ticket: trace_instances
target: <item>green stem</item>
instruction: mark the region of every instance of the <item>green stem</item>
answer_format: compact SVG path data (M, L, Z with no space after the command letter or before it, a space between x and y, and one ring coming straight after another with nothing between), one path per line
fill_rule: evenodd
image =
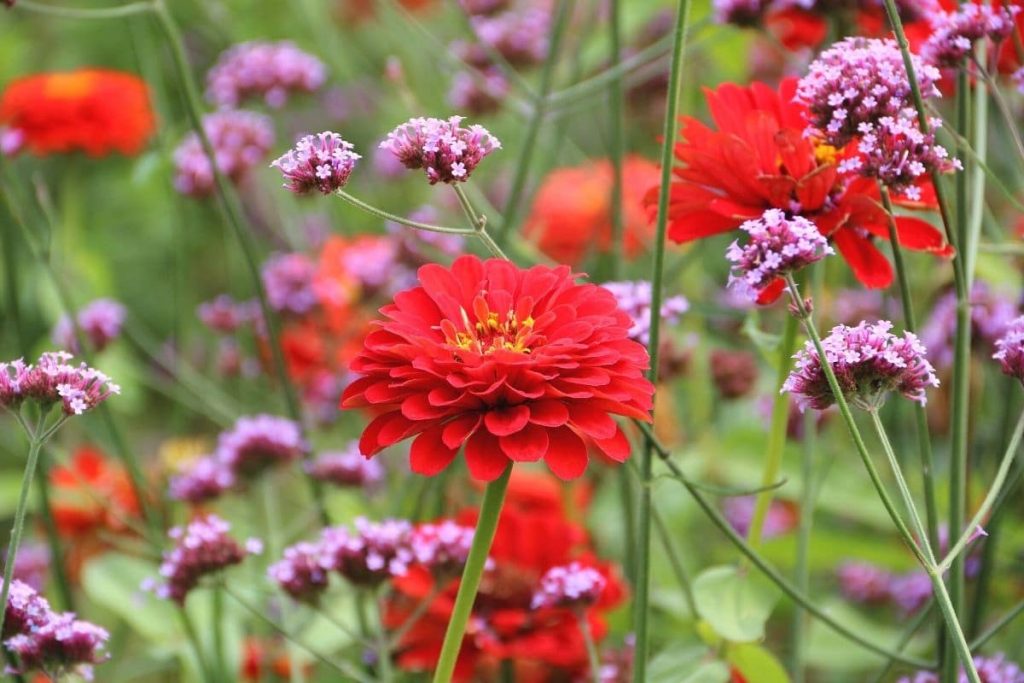
M616 471L620 506L622 510L622 517L624 548L624 566L626 576L631 585L635 583L637 539L637 524L635 506L636 495L631 477L625 468L619 467Z
M152 2L134 2L116 7L104 8L76 9L53 6L28 0L19 0L16 7L30 12L71 19L92 19L99 20L121 18L145 13L152 10Z
M778 480L781 469L786 441L790 406L790 396L780 390L788 374L790 361L796 345L796 335L799 325L795 317L788 315L779 347L778 374L772 408L770 430L762 475L761 484L764 490L757 495L755 506L748 534L748 541L753 548L761 545L764 523L775 492L771 485Z
M207 660L202 650L200 638L193 622L183 606L176 610L179 620L189 642L194 652L203 681L207 683L218 683L218 678L215 671L211 671L211 666Z
M938 568L940 574L944 573L959 556L965 548L972 540L1000 494L1011 466L1015 459L1024 430L1024 412L1022 412L999 466L996 476L986 497L961 536L949 551L946 557L939 563Z
M1017 120L1000 90L987 70L982 64L976 62L977 70L982 77L996 105L1010 132L1016 150L1021 161L1024 162L1024 140L1020 134ZM977 139L973 147L981 154L984 149L983 142ZM984 131L988 121L981 121L977 126ZM982 112L978 111L975 116L980 117ZM977 101L986 101L983 96ZM980 88L978 90L984 93Z
M382 683L389 683L393 680L393 676L391 666L391 653L390 642L386 631L384 615L385 608L383 599L378 595L377 603L378 619L379 623L377 648L379 681Z
M684 486L707 517L732 544L770 581L792 600L817 619L841 636L869 651L913 667L927 669L934 668L934 663L894 651L872 641L834 618L826 611L822 609L814 599L798 589L770 564L738 534L717 508L694 482L690 481L672 459L671 452L660 443L645 423L635 422L637 426L651 442L660 459L676 479Z
M585 611L580 611L577 615L577 619L584 642L587 654L590 672L593 683L602 683L601 670L601 664L599 655L589 623Z
M904 631L896 645L898 651L902 652L910 642L915 634L926 621L930 615L934 607L934 602L932 599L925 607L921 608ZM896 663L894 660L890 659L880 671L877 676L873 679L873 683L882 683L886 678Z
M893 473L903 503L910 517L914 534L919 539L925 555L931 565L935 564L935 555L933 547L928 539L927 532L921 519L900 465L880 417L877 408L868 411Z
M935 489L933 457L925 407L917 402L914 407L915 415L915 429L918 441L918 449L921 466L925 500L925 513L929 542L934 549L939 547L939 531L937 497ZM879 182L879 188L883 206L887 214L890 240L901 297L906 329L915 334L918 329L908 277L908 271L905 264L896 226L894 209L888 188Z
M304 429L301 409L288 373L280 341L277 319L270 307L262 281L254 243L248 228L243 208L229 181L224 175L216 161L216 153L203 125L203 109L197 87L189 68L180 31L163 0L153 0L153 12L170 48L175 71L184 96L187 113L194 131L200 141L214 175L215 182L222 205L241 248L265 323L274 369L284 399L287 415ZM306 476L313 500L322 522L326 525L330 522L324 503L322 482L311 476Z
M652 278L651 315L648 350L650 358L649 380L657 386L661 322L661 310L664 288L665 255L672 170L678 127L677 119L691 6L690 0L678 0L673 40L672 57L663 130L663 141L661 157L661 173L654 246L654 262ZM653 456L653 444L649 438L644 447L641 468L642 485L638 525L639 545L636 573L636 592L633 623L636 640L633 680L638 683L647 681L647 662L650 644L648 631L651 575L650 557L651 543Z
M217 679L226 682L232 680L228 670L224 640L223 624L224 608L223 590L220 585L215 585L212 589L212 604L210 629L212 633L212 663L211 667L215 671Z
M692 587L692 582L673 543L665 521L657 508L652 506L651 510L654 527L666 556L680 586L683 596L691 615L696 617L697 613L695 598Z
M570 6L572 0L558 0L553 10L553 17L546 58L541 68L539 85L535 97L533 110L527 125L525 136L521 145L515 173L509 195L502 212L503 219L497 237L499 247L507 243L518 216L519 206L525 189L531 163L542 124L549 104L548 99L554 79L555 68L562 40L571 15Z
M42 520L50 558L49 566L57 588L61 603L65 611L76 612L74 595L67 573L67 565L64 555L58 528L54 518L50 495L49 472L49 460L45 452L41 450L39 457L39 475L36 479L38 500L39 514Z
M485 492L471 546L443 643L440 655L433 679L433 683L449 683L452 677L467 625L498 524L512 469L511 463L499 478L488 484Z
M1024 613L1024 601L1021 601L1012 608L991 626L971 642L971 649L977 649L982 647L1013 621L1022 613Z
M419 230L445 234L468 235L472 234L473 230L462 228L458 228L434 225L413 220L391 213L369 204L340 189L335 191L336 196L372 215Z
M43 443L35 434L30 434L30 446L22 480L18 502L16 507L14 520L4 564L3 586L0 590L0 605L7 606L17 555L23 534L29 494L31 489ZM0 611L0 632L2 632L6 613L6 609Z
M625 237L623 203L623 161L625 146L625 112L622 75L620 75L611 80L609 85L610 115L610 156L613 172L613 181L610 207L611 219L612 248L609 254L613 279L618 280L621 275ZM610 0L609 9L609 43L611 68L616 69L621 61L622 21L621 0Z
M502 249L491 237L487 229L487 218L476 210L461 185L456 184L452 186L463 210L472 226L471 234L475 235L491 253L494 257L504 260L510 260Z

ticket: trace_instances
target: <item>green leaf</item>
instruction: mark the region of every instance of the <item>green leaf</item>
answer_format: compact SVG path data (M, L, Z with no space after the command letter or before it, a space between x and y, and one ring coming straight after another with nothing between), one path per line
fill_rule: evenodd
M118 553L106 553L90 560L84 567L82 574L82 586L89 599L117 615L130 625L140 636L154 643L165 644L183 638L173 604L141 590L140 585L145 579L158 577L156 565L138 558Z
M731 644L726 651L726 660L748 680L758 683L790 683L790 679L784 668L774 655L760 645L748 643Z
M705 647L694 647L690 648L673 648L662 651L653 658L649 664L647 679L648 683L728 683L730 674L727 666L717 661L708 661L710 650Z
M735 642L752 642L764 638L766 623L779 596L777 589L752 574L741 574L734 566L721 566L707 569L696 578L693 588L698 612L723 639Z

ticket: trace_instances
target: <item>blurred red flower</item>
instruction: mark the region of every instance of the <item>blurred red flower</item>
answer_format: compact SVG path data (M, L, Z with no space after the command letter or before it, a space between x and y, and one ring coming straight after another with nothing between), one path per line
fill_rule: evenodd
M133 74L101 69L82 69L72 72L38 74L15 80L9 84L0 99L0 125L18 135L23 145L37 155L82 151L94 157L103 156L115 151L128 155L138 154L154 129L154 117L150 106L147 85Z
M432 263L419 269L420 286L397 294L393 303L381 309L387 320L375 323L351 369L362 375L343 392L342 408L368 407L380 413L364 431L359 448L368 456L414 435L410 453L411 470L432 477L448 467L463 444L470 474L477 480L492 481L512 462L544 461L561 479L573 479L584 473L588 462L588 443L594 443L610 459L621 462L629 457L631 445L611 415L650 421L653 387L643 375L649 362L645 348L627 337L632 320L618 308L613 294L593 284L577 284L568 266L521 269L507 261L462 256L449 269Z
M587 653L574 611L560 608L530 609L531 598L546 570L575 561L599 570L608 582L597 604L585 612L596 641L607 634L606 614L624 601L626 590L617 568L595 558L586 530L568 518L555 481L549 476L515 470L490 555L494 565L485 573L460 653L453 681L496 680L502 659L514 662L515 680L530 683L573 680L587 672ZM395 654L399 668L431 671L436 664L459 585L458 578L442 588L422 618L413 623L399 643ZM436 590L433 578L425 571L415 570L395 581L395 596L389 601L386 619L390 628L401 628L413 610ZM475 525L477 512L468 509L457 517L461 524Z
M811 8L794 6L768 12L764 19L766 29L788 49L817 48L823 44L829 35L829 21L838 22L843 13L850 13L848 8L834 7L835 3L819 3ZM852 22L853 34L872 37L888 37L891 33L885 9L881 2L860 2L855 10L846 19ZM898 3L905 32L912 44L927 38L931 30L927 17L928 13L927 3L919 0ZM956 5L944 0L940 4L948 8ZM842 34L850 32L839 28Z
M52 505L55 522L61 535L73 539L89 536L100 530L123 532L127 530L127 521L138 517L140 508L129 478L123 467L112 461L99 450L91 446L82 446L73 452L69 464L52 468L49 474L52 491Z
M613 166L608 160L596 160L581 166L557 169L547 176L538 191L524 229L526 237L535 241L542 252L560 263L578 266L592 251L605 252L612 248L611 198L613 179ZM653 240L654 232L652 223L643 206L644 194L651 185L660 182L660 172L657 165L639 156L627 156L623 164L623 206L625 230L625 258L634 258Z
M891 264L873 242L877 239L889 239L887 215L880 205L877 185L870 179L847 180L840 176L837 166L846 152L804 136L803 106L793 102L796 79L785 79L777 91L760 82L744 88L730 83L705 92L715 129L686 116L675 156L682 164L673 171L676 178L671 187L669 238L681 243L732 231L745 221L760 216L767 209L776 208L810 219L833 243L860 282L868 288L885 288L894 280ZM941 232L923 219L900 215L896 221L902 247L947 257L953 255ZM914 202L904 197L893 197L899 207L911 209L930 209L936 206L930 183L922 188L922 201ZM657 186L647 193L648 205L657 204Z

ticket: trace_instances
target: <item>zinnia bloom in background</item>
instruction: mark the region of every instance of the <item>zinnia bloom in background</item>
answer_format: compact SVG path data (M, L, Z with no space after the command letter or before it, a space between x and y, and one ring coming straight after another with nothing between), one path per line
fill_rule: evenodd
M495 480L511 462L543 461L563 480L581 476L588 463L588 444L593 443L611 459L622 463L630 454L630 443L611 415L650 421L653 387L643 374L649 362L645 348L628 337L633 320L618 308L614 295L597 285L576 283L569 267L536 266L525 271L505 261L462 256L448 269L431 263L418 270L421 286L398 294L381 312L387 317L366 337L364 350L352 363L351 370L362 375L344 391L343 408L367 407L379 413L362 434L360 449L368 456L414 435L410 456L412 471L430 476L445 470L464 443L467 464L474 479Z
M613 169L610 161L602 159L579 166L557 169L547 176L538 191L524 229L526 237L536 242L541 251L558 262L578 266L592 251L607 252L612 248L611 197L613 182ZM616 257L635 258L654 238L654 228L643 202L647 189L659 183L660 173L657 165L639 156L631 155L623 160L623 206L625 230L624 240L625 254Z
M880 205L876 182L866 178L844 176L839 167L847 152L806 136L805 106L793 101L797 81L787 78L776 91L759 82L745 88L727 83L705 94L717 130L686 116L675 157L683 164L676 169L670 197L669 236L679 244L727 232L773 208L811 220L848 263L859 281L869 288L887 288L893 281L892 267L873 241L889 238L888 217ZM930 252L944 257L953 255L939 230L923 219L901 214L895 218L900 241L905 249ZM924 184L919 202L897 195L893 201L904 208L923 209L935 207L930 184ZM649 205L657 201L657 188L647 194Z
M83 446L75 450L68 464L52 468L49 475L53 492L52 504L55 521L62 536L75 539L103 530L121 532L128 529L127 523L139 516L139 503L131 486L130 480L123 467L110 459L101 451L91 446Z
M606 614L622 602L626 590L616 568L596 558L585 528L570 520L561 496L565 489L548 476L516 470L513 475L490 555L492 565L485 571L452 681L497 680L501 660L512 660L516 680L532 683L578 680L587 673L587 655L576 613L581 610L598 642L607 634ZM395 593L390 599L384 621L392 628L400 628L413 609L435 590L441 590L425 614L405 633L396 650L397 666L410 671L430 671L436 666L446 625L450 618L460 579L451 579L439 585L436 576L415 565L406 575L395 580ZM598 574L604 585L601 591L589 591L583 604L565 604L534 611L532 602L547 571L574 564L590 578ZM465 510L456 519L470 528L476 522L476 510ZM585 514L585 505L573 511Z
M111 70L82 69L70 72L38 74L15 80L9 84L0 100L0 126L7 128L7 135L18 134L20 143L10 149L26 147L33 153L39 155L80 151L97 158L115 152L130 155L138 154L154 130L154 120L146 84L135 75Z

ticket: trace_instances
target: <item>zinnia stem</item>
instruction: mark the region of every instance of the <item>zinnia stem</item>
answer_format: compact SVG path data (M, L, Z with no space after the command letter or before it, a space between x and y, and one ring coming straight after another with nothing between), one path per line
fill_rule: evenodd
M513 466L509 464L503 474L488 485L485 492L471 546L460 584L450 620L445 635L438 663L433 679L433 683L449 683L453 675L467 625L498 524Z
M661 309L663 298L665 254L673 160L678 129L677 117L691 4L689 0L678 0L676 11L672 56L664 123L660 186L655 233L651 304L651 317L648 349L650 360L649 380L657 386L661 320ZM634 628L636 639L633 680L639 683L646 683L647 659L649 648L648 624L651 580L650 571L653 463L653 442L648 438L644 446L641 467L642 482L638 526L638 549L636 561L636 595L634 603Z
M920 404L915 404L915 427L921 464L925 501L925 512L928 534L927 538L933 548L937 548L939 543L937 498L935 490L933 456L925 408ZM917 324L907 272L899 239L893 204L887 187L879 182L880 197L887 215L890 240L903 309L906 329L913 333L917 333Z
M23 533L29 495L35 474L43 441L35 434L29 434L30 440L30 446L24 471L12 529L5 560L2 589L0 589L0 606L7 606L15 564ZM6 613L6 608L0 611L0 632L2 632ZM41 431L42 423L36 428Z
M610 253L612 277L616 281L620 278L623 259L625 234L623 204L623 160L625 144L625 134L623 84L621 75L617 75L609 84L610 147L609 151L613 173L613 178L610 208L611 221L612 248ZM609 28L610 68L614 69L619 66L621 60L622 18L622 0L610 0L609 9Z

